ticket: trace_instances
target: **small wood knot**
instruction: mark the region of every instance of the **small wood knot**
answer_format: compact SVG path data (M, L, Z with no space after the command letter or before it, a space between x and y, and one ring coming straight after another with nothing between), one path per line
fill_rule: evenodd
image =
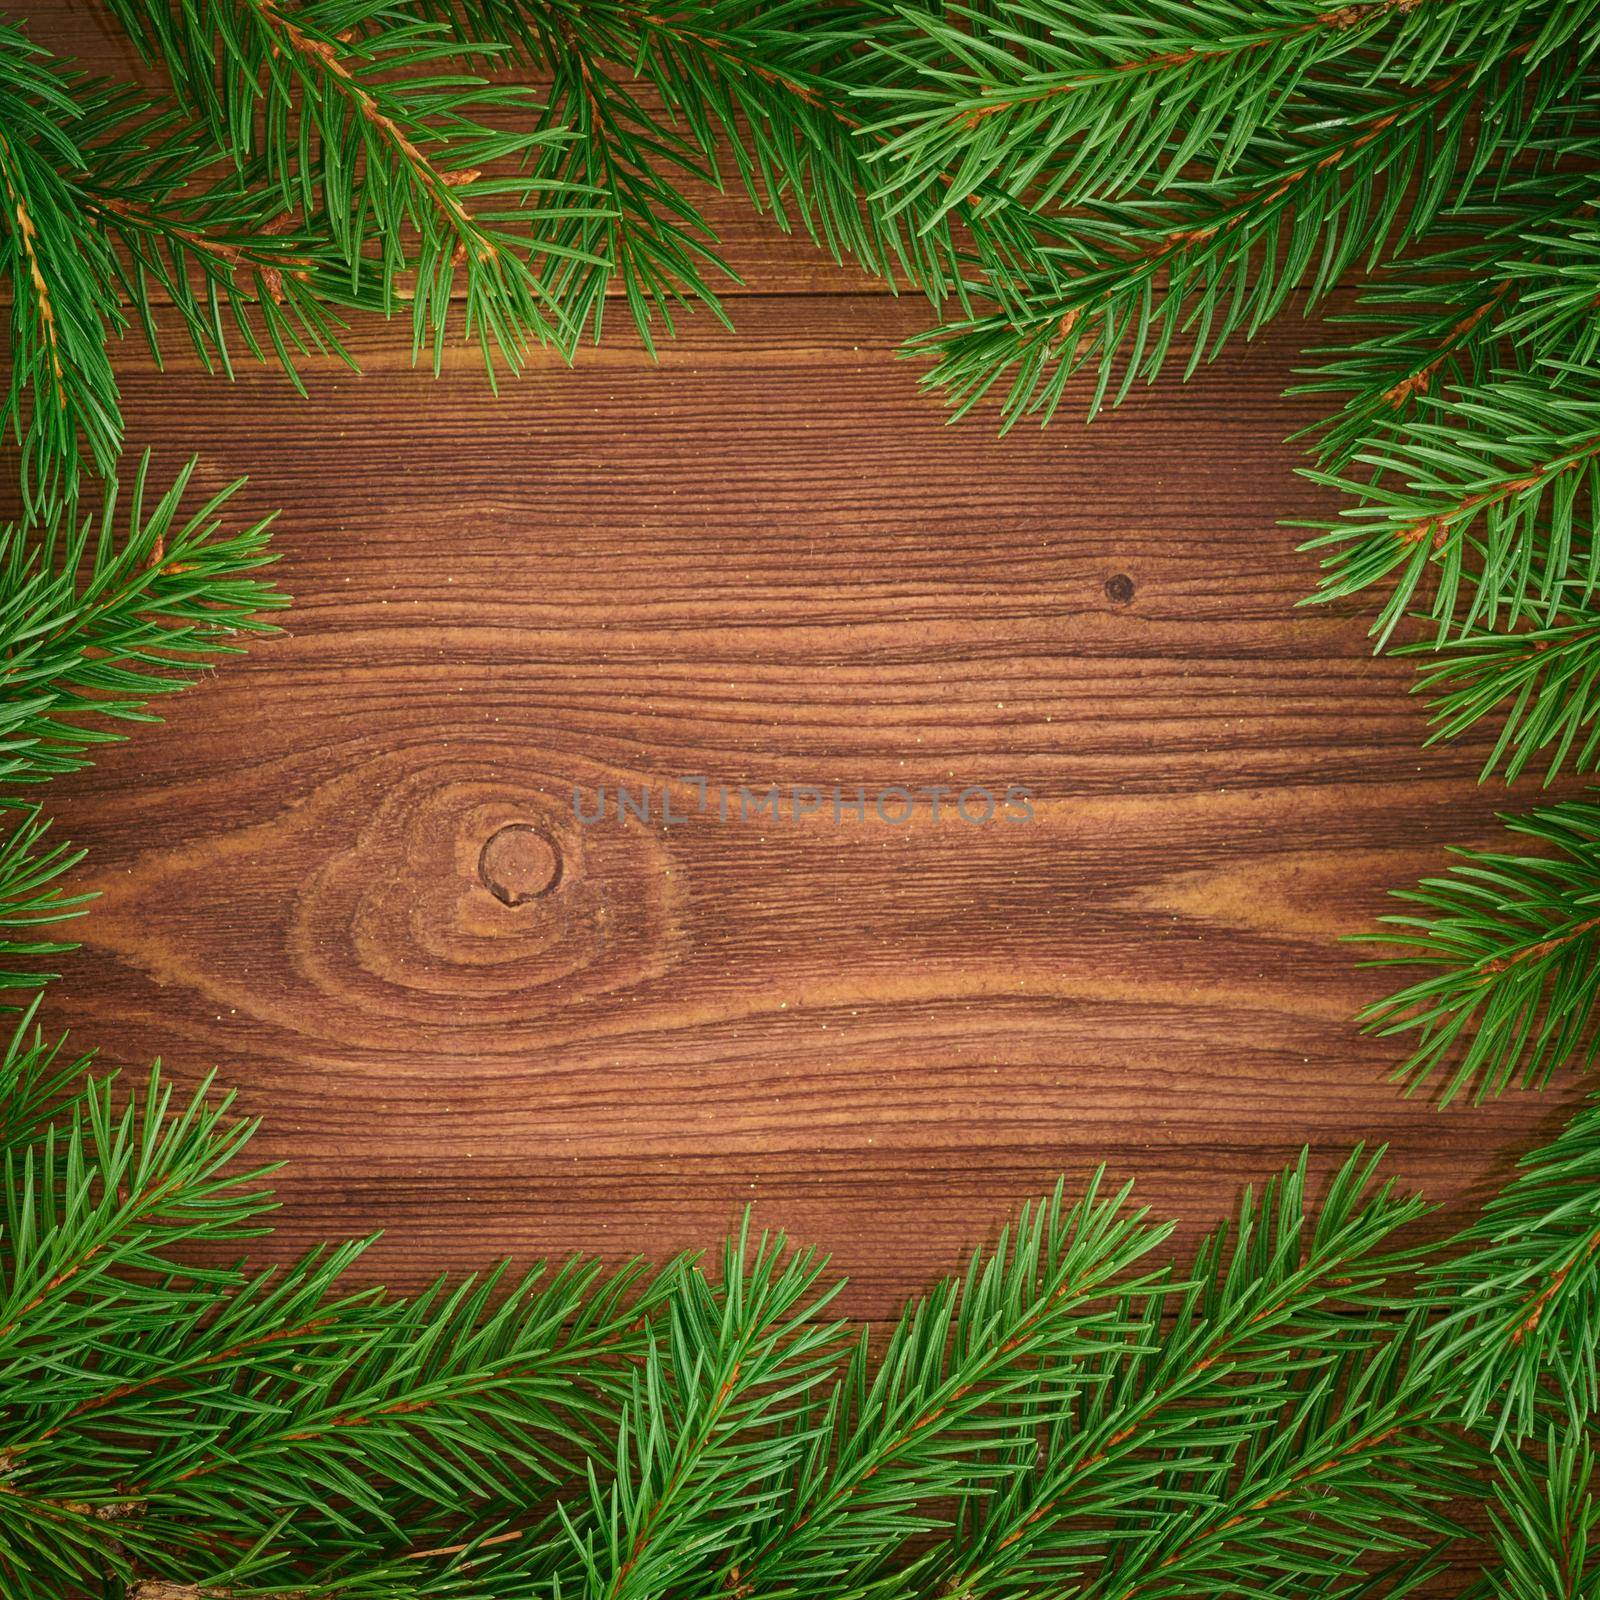
M1131 601L1135 593L1134 581L1126 574L1118 573L1109 578L1104 585L1106 595L1114 603L1125 604Z
M502 827L485 842L479 857L479 880L503 904L515 906L548 893L558 884L561 874L561 858L555 842L533 825L517 823Z

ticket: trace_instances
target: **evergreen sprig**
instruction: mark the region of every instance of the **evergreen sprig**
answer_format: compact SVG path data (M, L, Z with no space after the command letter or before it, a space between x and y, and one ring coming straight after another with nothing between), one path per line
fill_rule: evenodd
M1590 1595L1600 1579L1600 1550L1597 1546L1599 1507L1596 1497L1594 1443L1589 1428L1573 1424L1547 1430L1541 1455L1528 1452L1507 1453L1500 1459L1491 1512L1496 1563L1487 1572L1488 1591L1500 1600L1540 1600L1549 1595Z
M1587 1429L1600 1401L1600 1107L1591 1095L1554 1141L1528 1154L1510 1181L1425 1275L1440 1310L1428 1333L1431 1363L1459 1387L1461 1413L1475 1423L1487 1419L1497 1437L1519 1440L1540 1431L1554 1414L1564 1428Z
M35 782L82 766L91 747L123 736L104 722L149 721L151 700L192 684L200 667L241 650L244 639L271 627L264 614L285 602L258 574L275 559L268 547L269 518L227 531L224 519L240 483L226 486L194 506L189 492L197 462L189 461L159 495L147 496L151 458L147 451L134 474L125 508L116 481L109 482L98 508L65 501L40 522L0 527L0 782L9 786Z
M1414 1085L1443 1074L1442 1103L1468 1092L1480 1100L1518 1082L1540 1087L1563 1065L1590 1063L1600 1040L1588 1024L1600 976L1600 806L1574 801L1505 820L1511 832L1546 846L1550 854L1536 856L1462 850L1450 875L1426 880L1415 890L1397 891L1396 898L1423 910L1386 915L1372 942L1400 949L1399 961L1432 969L1429 975L1366 1009L1362 1020L1381 1036L1416 1032L1419 1042L1397 1075Z
M953 1530L929 1560L949 1593L1215 1593L1235 1585L1262 1594L1351 1573L1365 1555L1408 1547L1424 1532L1447 1533L1451 1523L1432 1504L1462 1490L1466 1459L1431 1426L1436 1397L1411 1381L1409 1342L1386 1318L1409 1259L1394 1239L1423 1209L1376 1179L1376 1162L1358 1151L1334 1174L1319 1209L1308 1198L1305 1160L1269 1181L1258 1201L1247 1189L1235 1225L1208 1235L1184 1272L1167 1267L1122 1305L1123 1325L1094 1329L1093 1346L1071 1371L1073 1404L1041 1426L1018 1407L1029 1427L1006 1461L1012 1473L964 1498Z
M964 1277L950 1279L905 1309L875 1358L871 1336L863 1331L834 1390L818 1409L816 1435L791 1474L791 1488L739 1564L738 1581L756 1591L869 1592L885 1582L885 1568L914 1541L944 1527L939 1500L985 1496L1007 1481L1043 1431L1066 1416L1086 1379L1087 1364L1107 1340L1131 1333L1130 1312L1116 1292L1168 1231L1127 1210L1128 1191L1104 1194L1098 1173L1075 1201L1060 1186L1047 1202L1024 1209L1014 1229L1003 1230L993 1250L974 1252Z
M1037 207L1072 207L1092 198L1181 188L1197 163L1212 182L1228 179L1250 163L1254 142L1298 116L1336 68L1348 82L1372 81L1402 91L1444 77L1475 58L1484 72L1513 48L1534 67L1556 58L1596 17L1592 3L1538 9L1470 0L1446 7L1377 0L1326 8L1289 0L1260 4L1205 0L1186 5L1090 10L1053 0L980 0L967 4L908 11L910 38L890 38L888 49L915 67L914 75L873 95L885 106L883 161L893 169L895 191L940 185L951 174L957 196L987 181Z
M1534 625L1511 632L1471 632L1451 640L1447 648L1431 644L1407 646L1407 652L1423 658L1416 685L1417 692L1431 696L1434 730L1429 742L1459 736L1484 719L1500 716L1500 729L1482 770L1485 778L1502 768L1507 781L1514 781L1548 750L1543 776L1547 784L1565 770L1583 773L1594 770L1600 743L1593 721L1600 708L1596 686L1600 656L1594 649L1600 615L1583 606L1562 612L1551 626Z
M6 221L0 236L0 271L10 287L9 381L0 410L0 429L13 433L21 445L23 489L47 497L59 486L75 487L79 443L102 473L112 469L122 442L117 387L106 344L106 330L116 319L113 252L72 190L66 173L83 166L84 156L67 131L79 112L73 77L16 29L0 21L0 50L7 67L0 79L0 214Z

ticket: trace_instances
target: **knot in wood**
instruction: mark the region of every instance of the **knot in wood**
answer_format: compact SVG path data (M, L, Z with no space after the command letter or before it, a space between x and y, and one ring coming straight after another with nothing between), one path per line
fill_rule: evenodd
M504 905L515 906L548 893L557 885L561 874L561 857L555 842L540 829L530 824L514 823L501 828L488 839L481 850L478 870L481 883Z

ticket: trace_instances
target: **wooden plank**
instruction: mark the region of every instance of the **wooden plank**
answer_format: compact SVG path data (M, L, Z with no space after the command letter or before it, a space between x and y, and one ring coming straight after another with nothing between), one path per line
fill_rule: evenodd
M250 474L245 507L284 509L277 536L290 625L52 794L63 832L92 850L76 881L104 889L44 1017L133 1061L159 1053L185 1082L214 1065L267 1124L263 1152L289 1158L279 1248L383 1226L372 1269L402 1281L512 1253L653 1252L712 1241L743 1204L836 1252L858 1313L883 1313L1055 1176L1103 1161L1193 1233L1305 1141L1325 1166L1356 1140L1390 1142L1397 1173L1457 1208L1558 1112L1555 1096L1441 1114L1384 1083L1398 1048L1357 1037L1351 1014L1385 986L1341 943L1456 841L1489 840L1501 794L1474 786L1481 747L1427 751L1404 665L1371 659L1360 614L1296 607L1315 574L1276 519L1322 506L1283 440L1304 415L1280 399L1302 329L1285 324L1182 389L1168 386L1087 430L1070 420L997 438L990 417L952 428L894 349L922 314L878 297L773 298L742 304L736 337L699 318L656 366L625 346L530 373L494 398L464 360L433 381L373 337L364 378L316 372L307 401L267 374L228 384L125 364L131 441L202 453L205 484ZM694 773L732 785L1027 785L1036 798L1032 825L838 819L578 823L571 790L671 785L681 811ZM509 824L533 828L519 861L482 863L485 844ZM536 889L551 870L554 887L507 905L484 884L498 869Z

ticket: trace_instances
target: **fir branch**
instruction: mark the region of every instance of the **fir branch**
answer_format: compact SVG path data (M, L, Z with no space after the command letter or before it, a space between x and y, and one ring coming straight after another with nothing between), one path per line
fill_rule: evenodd
M639 1323L667 1291L674 1268L653 1284L642 1285L637 1267L603 1278L593 1264L574 1263L554 1274L540 1269L509 1285L501 1272L447 1284L415 1297L336 1296L349 1251L281 1281L262 1280L269 1293L242 1337L235 1317L205 1329L207 1343L224 1351L199 1364L176 1361L194 1340L168 1341L152 1360L168 1367L158 1394L119 1383L115 1416L98 1405L86 1422L101 1442L109 1425L134 1436L159 1414L173 1442L130 1477L126 1493L141 1503L143 1541L153 1526L203 1525L209 1538L252 1550L263 1527L283 1521L268 1545L254 1549L247 1566L255 1582L280 1581L358 1537L366 1566L446 1558L433 1544L482 1515L489 1522L536 1508L552 1484L565 1478L571 1453L609 1438L618 1424L628 1361L643 1348ZM218 1572L209 1551L206 1582L233 1583L245 1569L237 1563ZM297 1330L291 1341L268 1336L285 1322ZM286 1283L297 1303L282 1308Z
M527 62L552 79L544 123L572 135L541 158L550 171L608 194L610 204L588 217L573 216L560 235L574 250L562 278L561 298L598 336L606 293L619 286L642 338L652 348L658 321L670 332L675 308L698 303L723 317L717 280L735 281L706 217L683 181L725 188L724 168L731 164L751 204L787 230L797 224L836 259L850 254L872 273L920 288L935 305L964 292L967 269L992 277L1026 259L1035 238L1051 234L1048 222L984 186L985 215L967 208L962 237L931 206L887 207L873 203L872 139L862 137L856 95L896 67L879 45L884 30L900 26L894 8L868 0L845 5L792 0L777 6L718 0L654 7L632 0L577 6L562 0L414 0L419 15L451 25L460 39L485 35L513 39Z
M564 266L567 248L553 233L559 219L596 203L526 166L554 135L504 125L520 113L531 122L539 107L526 90L474 71L505 54L494 40L469 48L383 4L326 0L290 11L271 0L223 1L168 9L119 0L112 9L149 56L170 73L178 104L136 89L92 82L47 57L25 88L35 102L68 106L72 139L43 133L26 94L0 100L0 135L8 135L16 169L36 190L48 185L57 232L39 250L90 307L73 324L82 337L75 367L94 415L35 415L28 450L65 460L78 432L89 438L102 471L115 459L117 397L104 343L125 321L124 300L155 345L154 291L169 296L203 355L228 367L230 337L258 356L268 349L291 375L305 350L344 351L341 309L410 310L414 349L440 361L444 339L457 322L488 363L519 366L531 344L571 340L548 273ZM24 381L49 355L34 297L19 292L14 311L14 412Z
M1541 1455L1506 1451L1499 1459L1491 1513L1496 1564L1487 1574L1496 1600L1540 1600L1544 1597L1591 1595L1600 1581L1599 1505L1595 1493L1595 1456L1589 1426L1570 1424L1547 1431Z
M90 165L70 177L84 211L114 247L118 290L159 362L163 348L156 302L177 312L199 360L232 375L235 341L257 360L275 359L293 384L301 386L296 362L307 352L328 352L354 365L344 343L344 308L383 312L382 293L352 277L343 251L333 243L327 214L319 210L305 217L282 209L280 194L223 166L206 132L174 111L154 111L144 95L85 84L80 92L88 98L81 133Z
M40 1127L68 1098L71 1091L81 1085L89 1066L88 1056L73 1057L64 1051L60 1040L49 1044L35 1022L39 1001L36 996L16 1020L11 1034L0 1047L0 1157L20 1150L36 1138Z
M673 114L681 116L714 171L731 158L752 204L789 228L791 209L811 239L837 259L846 253L889 282L914 284L937 308L952 296L965 301L969 271L987 282L1017 269L1055 229L1051 221L985 182L962 191L948 174L939 185L952 199L926 203L902 198L889 207L875 197L883 141L861 123L861 100L903 74L903 64L883 43L903 26L904 10L865 0L846 6L802 0L771 7L740 0L710 0L655 10L624 0L630 28L647 42L640 64ZM960 204L959 228L949 213Z
M1524 304L1523 292L1583 229L1593 190L1592 134L1580 137L1539 141L1522 153L1552 167L1497 185L1492 204L1454 208L1443 223L1456 238L1427 247L1383 268L1357 296L1354 311L1329 315L1328 322L1345 336L1340 344L1315 350L1319 363L1294 393L1339 395L1342 409L1333 417L1308 429L1319 466L1331 471L1347 471L1358 454L1401 432L1414 416L1419 398L1482 384L1496 368L1526 371L1539 360L1563 357L1586 319L1552 300L1535 309ZM1559 166L1578 157L1575 172Z
M1588 1066L1600 1044L1587 1024L1600 981L1600 806L1570 800L1524 817L1503 818L1512 833L1543 844L1552 854L1532 857L1458 849L1459 864L1445 877L1427 879L1415 890L1395 891L1395 897L1422 910L1382 917L1384 932L1367 936L1370 942L1396 947L1401 953L1375 964L1421 965L1434 971L1362 1012L1362 1022L1381 1037L1415 1032L1420 1038L1396 1076L1414 1087L1444 1073L1441 1104L1469 1091L1476 1100L1501 1092L1514 1081L1541 1087L1561 1066Z
M1061 1185L1047 1201L1025 1209L1014 1230L1005 1230L992 1251L975 1253L963 1278L948 1280L901 1315L876 1362L864 1335L839 1387L817 1414L816 1444L796 1466L790 1491L739 1565L738 1584L760 1594L804 1585L840 1594L866 1583L912 1540L945 1524L933 1503L951 1496L984 1494L1011 1471L1018 1448L1035 1449L1038 1432L1064 1415L1085 1383L1094 1381L1085 1365L1128 1324L1129 1312L1118 1296L1138 1287L1128 1274L1167 1233L1127 1208L1127 1190L1102 1196L1098 1172L1077 1200L1068 1205Z
M46 175L79 241L80 257L51 256L52 266L93 303L93 316L80 317L85 344L72 375L86 386L110 433L98 440L83 419L61 418L56 425L36 409L24 434L27 458L66 464L68 489L79 433L91 444L99 470L110 471L120 440L117 390L105 343L134 317L159 360L156 302L161 295L177 311L201 356L231 370L229 346L235 336L258 358L265 340L292 378L298 355L311 348L341 351L335 307L358 303L382 310L378 296L350 286L349 264L328 238L325 216L318 214L304 227L282 209L273 189L250 185L225 164L204 131L144 91L86 77L59 61L43 58L34 99L41 105L68 107L55 138L32 135L18 103L0 101L0 131L13 125L13 140ZM38 358L39 339L15 325L11 348L20 368Z
M878 155L895 195L916 195L952 176L951 198L989 182L1040 209L1145 189L1158 194L1198 161L1219 181L1241 162L1250 143L1293 107L1296 91L1311 71L1392 35L1386 49L1349 76L1394 74L1403 86L1443 53L1493 56L1505 29L1507 8L1481 0L1447 6L1380 0L1341 6L1283 0L1264 6L1220 3L1090 14L1056 0L1024 2L910 10L911 29L885 47L913 69L904 81L868 94L882 107L883 149Z
M194 1272L199 1288L180 1287L171 1277L175 1250L197 1237L224 1244L253 1237L266 1199L256 1185L261 1173L238 1170L236 1159L253 1126L230 1118L230 1097L213 1097L204 1085L184 1106L174 1109L171 1090L153 1073L145 1094L116 1105L109 1080L88 1080L73 1103L69 1122L35 1148L7 1151L6 1253L0 1263L0 1367L15 1384L32 1365L45 1362L59 1370L90 1313L81 1294L91 1285L108 1289L107 1301L159 1319L182 1309L212 1274Z
M513 1509L534 1509L577 1451L613 1436L645 1326L677 1278L674 1266L646 1284L635 1267L607 1276L581 1262L508 1284L500 1272L403 1298L343 1286L362 1244L314 1253L289 1268L255 1273L174 1263L171 1251L196 1236L215 1246L250 1232L267 1199L238 1160L251 1126L228 1121L226 1101L173 1110L170 1093L155 1077L142 1108L113 1112L108 1086L89 1083L66 1107L65 1149L52 1129L12 1154L14 1200L0 1256L11 1288L0 1304L0 1367L11 1403L0 1436L0 1570L46 1580L157 1571L149 1580L224 1592L391 1593L449 1592L450 1574L475 1579L481 1549L507 1541L503 1522ZM519 1550L501 1562L509 1574L552 1545L554 1526ZM485 1529L461 1538L482 1506ZM80 1155L80 1126L95 1135ZM386 1571L390 1589L368 1589ZM22 1065L37 1073L37 1048Z
M1585 605L1600 583L1600 552L1590 528L1595 489L1600 480L1600 391L1587 368L1552 361L1535 374L1499 371L1474 387L1419 399L1419 412L1406 428L1356 457L1372 474L1364 481L1307 468L1306 477L1344 493L1356 502L1304 547L1325 552L1319 599L1330 602L1382 582L1389 588L1373 630L1385 642L1415 601L1425 601L1440 641L1538 609L1552 622L1561 609Z
M1359 343L1318 352L1329 359L1316 372L1314 381L1296 387L1298 393L1344 391L1348 394L1339 415L1317 427L1317 458L1326 466L1344 469L1375 435L1403 427L1420 397L1438 393L1450 382L1471 383L1484 378L1504 344L1504 320L1514 285L1509 276L1494 276L1499 261L1484 251L1481 274L1465 275L1442 293L1439 283L1419 276L1417 283L1399 283L1389 276L1381 291L1362 298L1359 311L1342 321L1369 325L1381 315L1391 326Z
M53 505L38 524L0 528L0 779L10 784L29 783L80 767L93 746L120 737L103 723L155 720L147 708L154 698L187 687L207 662L238 652L245 636L270 630L262 615L285 601L256 575L273 559L267 548L268 518L224 534L223 513L241 484L235 483L196 506L186 505L196 462L185 464L168 488L147 505L151 457L146 452L128 490L126 512L118 483L108 482L97 515L69 501Z
M1600 1101L1591 1095L1555 1139L1525 1156L1512 1179L1427 1271L1424 1281L1433 1294L1436 1318L1427 1335L1431 1367L1459 1398L1460 1414L1469 1421L1489 1420L1496 1438L1522 1439L1541 1429L1552 1406L1573 1426L1584 1426L1600 1401Z
M1586 361L1597 320L1585 263L1599 147L1588 121L1559 138L1543 137L1518 153L1532 170L1496 184L1492 203L1454 208L1442 224L1457 238L1388 266L1358 295L1355 310L1327 318L1346 337L1341 344L1316 350L1320 362L1296 393L1340 395L1341 412L1309 430L1320 466L1346 470L1357 453L1407 424L1418 397L1478 385L1498 367L1527 372L1543 360ZM1352 341L1347 332L1359 329L1365 336Z
M1528 116L1523 82L1512 61L1482 81L1466 65L1411 90L1329 88L1303 131L1262 133L1225 179L1175 179L1161 195L1085 201L1072 215L1074 242L1042 246L1020 278L991 286L995 309L963 318L912 341L909 349L935 358L926 383L948 391L958 416L969 410L1010 373L1001 411L1008 427L1030 412L1052 417L1078 371L1094 372L1087 412L1121 401L1138 379L1154 380L1181 341L1187 348L1185 377L1238 333L1250 334L1284 309L1297 290L1315 302L1360 262L1371 264L1420 237L1447 199L1478 109L1497 133L1474 149L1473 160L1485 161L1499 139L1512 148Z
M848 7L797 0L778 6L753 5L746 0L708 0L695 6L661 9L625 3L626 23L647 42L641 65L667 105L682 115L704 157L716 165L731 158L752 203L789 229L791 209L811 239L838 259L847 252L876 274L920 286L936 304L948 293L955 276L955 244L948 230L918 231L897 226L867 200L874 186L852 93L856 84L881 71L882 57L872 46L879 30L893 24L893 12L881 5L859 2Z
M1020 1452L1016 1474L962 1505L956 1530L931 1558L947 1592L979 1596L1067 1589L1088 1594L1207 1593L1248 1580L1270 1593L1276 1575L1349 1572L1362 1553L1405 1547L1422 1527L1444 1526L1429 1506L1442 1484L1458 1486L1428 1422L1438 1400L1410 1381L1408 1341L1393 1336L1386 1320L1408 1261L1394 1237L1420 1215L1418 1203L1375 1181L1376 1161L1357 1150L1335 1175L1319 1209L1308 1201L1305 1160L1271 1180L1258 1201L1246 1190L1236 1222L1203 1241L1191 1272L1169 1274L1146 1290L1125 1331L1107 1338L1079 1370L1075 1406Z
M516 109L530 105L524 93L461 69L461 59L491 60L505 48L492 41L465 47L379 3L309 5L287 12L276 0L208 1L166 11L123 0L111 0L112 8L142 49L169 69L176 91L206 117L219 148L242 170L258 160L277 189L284 209L315 209L319 188L335 235L351 265L360 266L370 228L391 257L405 227L477 263L494 262L502 253L496 232L459 193L468 157L446 158L441 130L448 123L453 153L495 136L470 119L492 109ZM497 156L525 153L538 142L511 137L497 147Z
M34 930L80 915L93 896L87 893L65 893L58 881L83 859L85 852L64 844L45 844L49 823L38 806L22 809L11 831L0 842L0 961L34 960L65 954L75 946L38 937ZM13 967L0 967L0 990L36 988L55 976L30 966Z
M601 202L589 216L575 215L559 238L567 260L556 290L570 309L574 330L587 328L598 341L607 291L614 284L620 288L646 349L653 349L652 319L659 315L670 333L673 305L702 304L727 323L708 275L738 281L713 249L714 239L703 217L679 192L684 178L710 183L713 173L695 144L648 108L602 56L591 23L579 7L553 4L533 14L538 53L551 73L542 126L571 135L548 146L542 166L551 181L596 192Z
M725 1250L720 1282L714 1287L697 1271L685 1275L664 1302L660 1335L651 1334L619 1422L608 1484L594 1458L588 1463L589 1504L562 1514L572 1544L571 1592L611 1600L657 1595L686 1582L707 1593L729 1584L739 1544L779 1498L785 1477L810 1436L804 1424L805 1399L830 1374L839 1329L816 1318L834 1291L816 1293L822 1263L810 1253L790 1255L783 1240L762 1237L751 1250L748 1219Z
M1457 737L1486 717L1502 716L1500 731L1482 771L1485 779L1502 765L1507 783L1515 781L1541 751L1551 751L1542 779L1547 785L1566 766L1578 772L1593 771L1600 748L1600 728L1592 726L1600 709L1600 614L1582 610L1551 625L1504 633L1473 633L1451 641L1443 650L1431 643L1409 645L1400 652L1423 658L1415 691L1431 697L1433 731L1428 742Z
M8 63L0 79L0 276L11 283L10 377L0 409L0 430L10 431L21 448L22 491L29 509L45 504L57 489L77 489L80 442L100 472L111 470L121 444L116 384L105 348L107 329L117 321L110 252L80 211L56 163L71 166L82 162L70 129L80 110L46 56L14 29L0 22L0 53Z

